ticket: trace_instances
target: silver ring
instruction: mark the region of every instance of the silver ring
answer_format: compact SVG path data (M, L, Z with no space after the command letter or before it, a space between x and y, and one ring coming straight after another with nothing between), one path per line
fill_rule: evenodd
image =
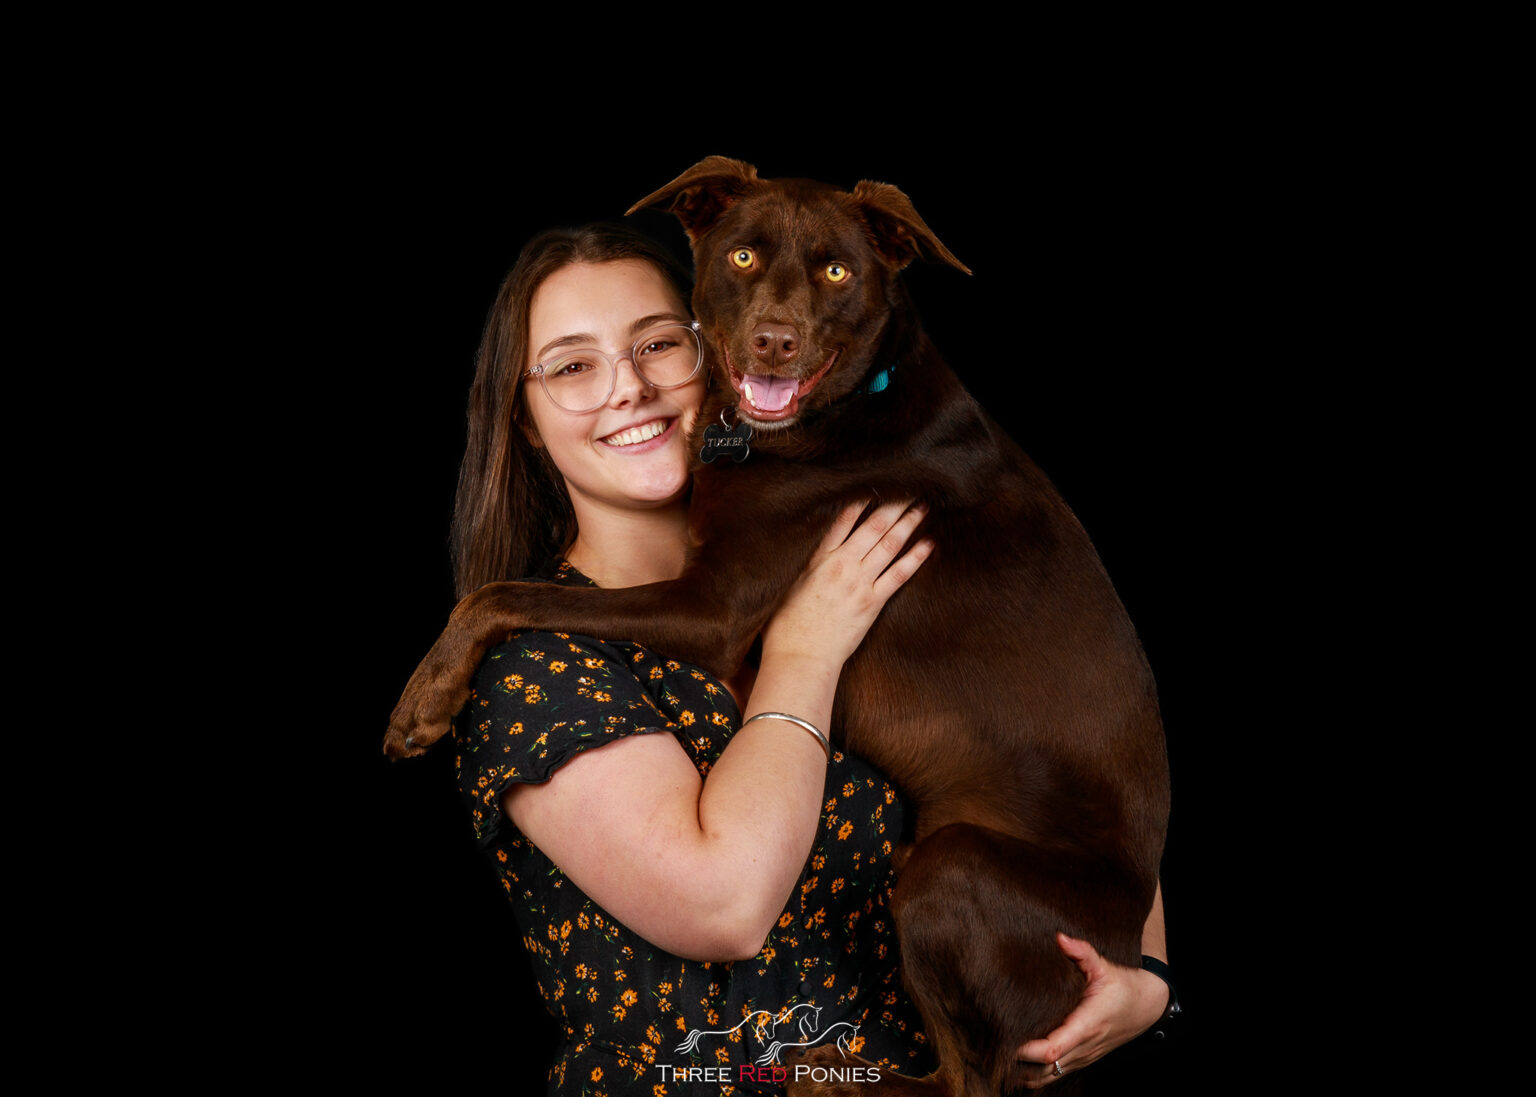
M1053 1062L1053 1074L1055 1077L1059 1077L1063 1076L1063 1072L1059 1060Z

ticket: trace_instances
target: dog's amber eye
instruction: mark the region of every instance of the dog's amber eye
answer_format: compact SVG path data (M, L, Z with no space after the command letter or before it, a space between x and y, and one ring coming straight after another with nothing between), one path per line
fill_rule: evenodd
M838 283L846 279L848 275L848 271L846 267L839 263L831 263L825 269L825 275L828 281L834 283Z
M731 256L732 263L739 269L750 269L755 263L755 254L751 248L742 247L735 250Z

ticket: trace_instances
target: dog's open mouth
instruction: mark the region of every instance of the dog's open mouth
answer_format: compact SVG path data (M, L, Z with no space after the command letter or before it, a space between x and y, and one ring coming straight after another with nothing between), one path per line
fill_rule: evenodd
M728 352L725 356L730 382L741 398L737 410L748 418L762 422L784 421L796 415L800 398L810 393L825 376L834 364L839 352L834 350L824 364L809 378L803 379L767 374L747 374L736 368Z

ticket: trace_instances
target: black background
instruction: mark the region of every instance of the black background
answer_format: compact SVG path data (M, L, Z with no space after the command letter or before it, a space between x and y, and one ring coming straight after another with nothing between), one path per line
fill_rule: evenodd
M1288 881L1273 852L1270 791L1285 768L1286 705L1278 699L1306 669L1275 662L1275 618L1285 616L1283 508L1296 473L1281 456L1296 425L1277 384L1290 351L1288 266L1307 227L1278 195L1285 185L1257 145L1238 145L1216 120L1127 119L1121 127L972 138L937 127L924 139L754 137L748 125L679 140L514 126L497 148L371 131L325 151L326 163L346 165L318 191L297 240L306 284L297 299L322 366L310 383L317 414L300 414L310 485L298 554L351 640L322 625L305 632L323 676L319 731L326 748L306 761L307 798L318 807L285 871L304 899L303 929L284 925L296 997L316 1015L312 1041L344 1059L395 1074L485 1058L512 1092L540 1085L551 1044L510 908L472 842L446 751L392 766L378 752L388 710L453 606L447 535L475 347L496 288L528 236L548 226L612 218L708 153L751 160L764 176L809 176L848 186L865 177L901 186L937 235L974 273L915 264L907 276L929 332L961 378L1047 472L1090 533L1140 633L1159 684L1173 773L1173 813L1163 875L1171 960L1187 1011L1182 1039L1147 1076L1166 1080L1195 1060L1204 1068L1262 1027L1274 977L1256 977L1243 958L1283 947ZM648 212L629 219L686 253L682 232L668 216ZM324 1020L333 1009L355 1037L340 1041Z

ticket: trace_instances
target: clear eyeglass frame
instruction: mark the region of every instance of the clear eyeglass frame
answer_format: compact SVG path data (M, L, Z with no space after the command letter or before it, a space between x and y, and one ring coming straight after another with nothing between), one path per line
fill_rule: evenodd
M578 413L594 410L607 402L615 391L619 362L628 359L636 373L648 386L659 389L674 389L690 383L698 374L703 361L701 326L697 320L685 321L678 320L654 325L640 334L628 352L613 355L594 347L572 349L561 354L550 362L537 364L524 372L524 379L537 377L546 394L555 405L569 412ZM662 384L646 375L640 363L647 357L641 348L659 332L677 327L691 333L696 353L691 371L681 380ZM576 407L568 406L569 393L564 400L547 378L564 364L589 360L601 361L606 369L607 379L606 389L600 398Z

